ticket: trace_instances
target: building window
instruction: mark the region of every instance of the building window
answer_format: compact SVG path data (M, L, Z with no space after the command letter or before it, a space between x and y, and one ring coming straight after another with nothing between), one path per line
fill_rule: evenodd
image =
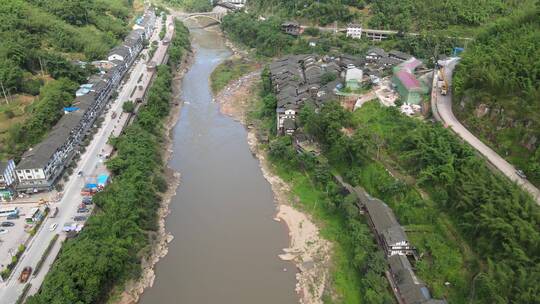
M26 171L26 173L31 173L31 170L28 169L24 171Z

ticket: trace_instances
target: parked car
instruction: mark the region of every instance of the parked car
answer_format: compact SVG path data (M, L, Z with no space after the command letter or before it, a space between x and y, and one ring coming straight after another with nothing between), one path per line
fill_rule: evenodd
M85 216L76 216L72 219L75 221L84 221L89 217Z
M526 177L525 173L521 170L516 170L516 174L520 177L524 179L526 179Z
M29 278L31 273L32 273L32 267L28 266L24 267L19 277L19 282L21 283L25 283L28 279Z
M53 223L52 225L51 223L49 230L51 231L55 231L58 225L57 223Z
M77 213L88 213L89 211L89 209L85 208L78 208Z
M11 220L18 219L19 217L19 215L17 214L10 214L7 216L7 220Z
M57 215L59 211L59 209L60 208L56 207L48 214L50 214L50 218L55 218Z
M0 229L0 234L5 234L9 232L9 230L1 228Z
M7 221L5 221L1 223L0 226L3 227L12 227L16 224L15 223Z

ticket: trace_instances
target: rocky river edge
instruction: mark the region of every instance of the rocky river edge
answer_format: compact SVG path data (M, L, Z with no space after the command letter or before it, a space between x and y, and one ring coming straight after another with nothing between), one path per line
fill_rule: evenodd
M162 196L160 207L157 214L158 220L158 230L151 239L149 255L143 257L141 261L141 274L139 278L135 280L131 280L126 283L123 291L115 303L120 304L136 304L146 288L152 287L155 279L155 266L159 260L167 255L168 251L168 244L174 239L173 235L166 231L165 225L166 217L170 214L169 205L176 192L181 180L181 174L166 165L165 171L165 176L168 183L168 187L166 192ZM190 52L185 55L181 63L173 73L172 90L172 107L168 117L164 124L164 139L163 160L165 164L168 163L173 151L172 146L173 142L172 138L173 130L179 119L183 103L180 97L180 90L183 77L187 72L191 66L194 60L194 53Z

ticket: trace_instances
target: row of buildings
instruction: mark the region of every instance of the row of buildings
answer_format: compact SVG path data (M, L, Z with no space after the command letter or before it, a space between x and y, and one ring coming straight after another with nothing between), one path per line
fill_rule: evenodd
M354 194L357 198L357 206L367 217L368 224L372 231L379 246L384 252L388 265L388 270L386 273L389 282L399 304L446 304L447 300L437 299L433 299L426 284L416 276L411 261L416 261L418 257L416 248L410 242L403 228L397 220L392 210L387 204L380 200L372 197L361 187L353 187L347 183L339 176L334 176L335 181L343 186L345 192Z
M100 73L90 77L87 83L82 85L76 93L76 97L72 105L63 109L65 113L48 134L46 138L23 154L19 163L15 167L13 160L1 165L0 169L4 169L0 181L4 180L4 192L13 191L30 193L51 189L60 175L73 157L87 133L110 100L112 94L118 87L120 82L131 66L144 46L144 41L152 35L156 19L155 11L148 9L142 17L138 19L134 28L125 38L122 44L112 49L105 60L95 63L101 69Z
M398 301L401 304L447 304L445 300L437 299L433 299L426 284L416 276L414 269L410 261L417 259L417 250L410 242L403 228L398 222L391 208L385 203L378 199L370 197L362 189L355 191L364 193L359 196L359 203L361 207L367 215L369 225L373 232L377 242L384 252L388 261L389 269L387 276Z
M335 98L335 90L340 82L338 78L343 68L337 60L323 60L315 55L291 55L279 59L271 63L269 67L271 83L276 94L277 102L277 129L280 134L293 134L296 129L296 118L301 108L306 104L310 104L316 108L318 108L327 101ZM334 75L335 80L327 82L322 79L324 75L330 75Z

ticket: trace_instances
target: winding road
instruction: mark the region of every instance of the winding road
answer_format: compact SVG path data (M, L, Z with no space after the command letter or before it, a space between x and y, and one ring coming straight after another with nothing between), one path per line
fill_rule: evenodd
M473 147L483 156L487 159L489 163L500 171L512 181L515 182L526 191L530 194L540 206L540 190L527 180L519 176L516 172L516 168L499 155L493 150L485 144L462 125L454 115L452 109L452 95L450 89L446 96L441 95L436 85L438 79L434 79L433 83L432 104L433 113L435 118L440 121ZM451 58L447 60L440 62L445 68L445 76L448 81L449 87L451 87L452 75L455 67L460 58ZM434 77L437 78L437 72Z

